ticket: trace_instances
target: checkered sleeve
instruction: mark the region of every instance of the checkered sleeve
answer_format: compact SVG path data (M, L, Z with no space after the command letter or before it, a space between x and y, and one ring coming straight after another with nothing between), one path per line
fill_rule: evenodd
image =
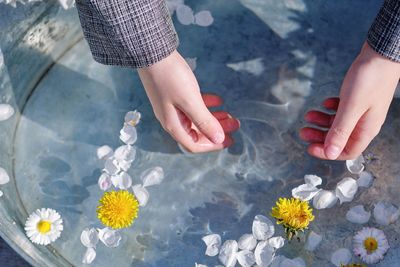
M166 4L164 0L77 0L76 4L84 35L88 43L94 59L101 63L109 65L115 65L138 68L149 66L161 60L171 54L177 47L179 42Z
M373 23L368 33L367 41L372 48L377 52L382 55L396 62L400 62L400 0L385 0L385 1Z

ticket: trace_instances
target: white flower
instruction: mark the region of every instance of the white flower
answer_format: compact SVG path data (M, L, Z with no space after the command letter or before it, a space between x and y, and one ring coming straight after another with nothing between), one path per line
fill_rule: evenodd
M96 252L94 248L90 247L88 247L83 257L82 262L84 264L91 264L95 258L96 256Z
M269 245L268 241L260 241L256 246L254 254L257 265L262 266L269 266L273 259L275 254L275 249L271 246Z
M252 226L252 232L254 236L257 240L266 240L270 238L274 235L275 232L274 225L271 220L266 217L262 215L256 215L254 219Z
M8 174L5 169L4 169L0 167L0 184L2 185L8 183L10 180L10 178Z
M257 243L257 241L253 235L254 234L245 234L241 236L238 241L238 245L239 249L244 250L252 250L256 247Z
M371 216L371 212L368 212L365 210L363 205L359 205L352 207L346 214L346 219L352 223L363 224L369 221L369 220Z
M99 239L102 243L108 247L112 247L111 248L119 246L120 242L122 238L119 232L115 230L110 229L106 227L107 228L99 229L98 230L98 235Z
M102 160L106 160L112 156L113 155L113 151L112 148L106 145L105 145L98 148L97 149L97 155L98 159Z
M205 254L205 255L213 257L214 256L218 255L221 244L221 239L220 235L216 234L209 234L211 235L204 236L202 239L206 245L207 247Z
M336 191L335 190L336 195L339 199L341 204L345 202L349 202L352 201L358 189L358 186L356 180L350 177L345 177L337 184Z
M292 196L299 199L304 201L308 201L312 199L321 189L319 189L315 186L321 185L322 181L323 180L319 177L315 175L305 175L304 179L306 183L301 185L297 187L292 190Z
M310 232L307 239L305 246L304 246L306 250L310 251L314 251L318 246L321 242L322 240L322 236L318 234L313 231L310 231Z
M400 213L400 210L396 207L390 203L383 201L381 201L376 204L375 205L373 212L374 217L377 223L381 225L388 225L395 222L399 217Z
M140 121L141 117L141 113L136 110L135 111L131 111L127 112L124 118L125 123L130 125L133 126L137 126Z
M13 116L15 112L13 107L11 105L7 104L0 104L0 122L3 121L7 120Z
M98 233L96 229L94 228L88 229L90 228L87 228L83 230L81 234L81 242L85 247L90 248L95 248L99 240Z
M314 208L319 209L324 209L333 207L336 203L338 199L338 198L333 192L326 190L322 190L316 194L313 199L313 204Z
M331 261L335 266L339 267L343 265L347 265L350 261L352 257L352 255L349 249L345 248L341 248L337 250L331 255Z
M147 203L149 198L149 193L146 188L139 184L137 185L132 186L132 190L139 203L140 206L146 206Z
M242 267L252 267L255 263L255 257L253 252L248 250L242 250L237 253L237 260Z
M27 235L33 243L42 245L46 245L54 241L59 238L63 229L63 224L61 217L55 210L51 209L41 208L43 209L38 209L29 216L26 222L25 226L25 230Z
M220 261L224 266L229 267L233 267L235 266L237 261L236 254L238 250L238 245L236 241L234 240L228 240L224 242L220 249L219 258Z
M349 172L353 174L360 174L364 169L364 165L365 161L363 155L361 155L355 159L351 160L346 160L346 166Z
M374 178L374 177L371 173L367 171L364 171L359 174L359 178L357 179L357 183L359 187L370 187L372 185Z
M110 188L112 184L111 180L111 176L108 174L104 172L105 173L102 173L98 180L98 184L101 190L105 191L109 189Z
M353 239L354 253L358 256L365 262L368 264L374 264L382 260L387 251L390 247L388 243L387 239L385 235L381 230L374 228L365 227L355 235Z
M164 177L164 172L162 168L158 166L146 170L142 172L140 178L142 181L144 187L147 187L160 184L163 181Z

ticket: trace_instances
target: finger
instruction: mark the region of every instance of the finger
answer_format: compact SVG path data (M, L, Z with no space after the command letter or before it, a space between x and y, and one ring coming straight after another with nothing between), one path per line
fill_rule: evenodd
M220 106L224 103L223 102L222 98L214 94L203 94L202 96L203 100L207 107L215 107Z
M318 126L325 127L330 127L332 124L335 117L335 115L327 114L323 112L313 110L308 112L307 112L305 116L305 120L310 123L314 124Z
M346 145L349 138L362 114L363 113L354 106L355 105L347 104L350 102L340 102L336 115L331 127L328 132L325 140L324 147L325 154L327 158L333 160L337 159L342 152Z
M228 118L220 120L219 121L225 133L231 133L239 129L240 127L240 121L235 118Z
M338 108L340 100L338 97L331 97L333 98L328 98L323 102L323 106L328 109L331 110L332 110L336 111Z
M325 141L326 133L328 132L317 129L309 127L305 127L300 130L300 138L305 141L311 143L322 143Z
M177 109L177 114L180 122L182 126L188 134L189 133L192 131L191 124L192 126L192 122L190 120L182 111L178 110Z

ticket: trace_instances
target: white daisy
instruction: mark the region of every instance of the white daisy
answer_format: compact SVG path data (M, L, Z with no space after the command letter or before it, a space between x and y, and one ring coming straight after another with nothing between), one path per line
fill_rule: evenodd
M25 230L27 235L33 243L43 245L47 245L50 243L55 241L60 236L63 229L63 222L60 215L55 210L46 208L41 208L43 209L38 209L29 216L26 222L25 226Z
M368 264L373 264L378 262L383 259L385 254L390 247L387 239L383 231L375 228L365 227L357 233L353 238L354 253L358 256L365 262Z

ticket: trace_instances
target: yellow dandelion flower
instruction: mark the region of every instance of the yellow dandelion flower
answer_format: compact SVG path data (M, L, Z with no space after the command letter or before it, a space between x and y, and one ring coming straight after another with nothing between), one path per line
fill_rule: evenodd
M135 196L131 193L125 190L121 190L119 191L115 191L105 192L103 196L99 201L99 205L97 208L97 216L100 221L105 225L111 228L116 229L126 228L132 225L133 221L137 218L139 208L139 204Z
M277 224L281 224L284 226L287 236L289 240L296 235L298 231L304 231L308 226L310 222L314 220L314 216L308 202L295 198L289 198L291 199L283 198L278 198L280 199L276 202L276 206L272 208L271 215L277 219Z

